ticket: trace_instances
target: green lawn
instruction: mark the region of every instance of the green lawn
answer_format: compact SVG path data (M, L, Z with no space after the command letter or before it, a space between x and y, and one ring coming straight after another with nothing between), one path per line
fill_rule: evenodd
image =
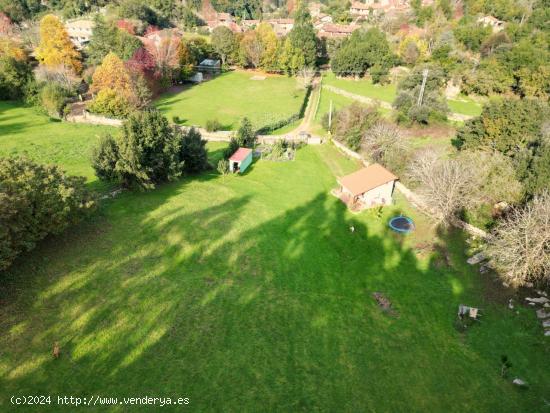
M195 86L186 86L184 90L178 93L168 93L160 97L156 102L156 106L171 120L175 116L179 116L181 124L205 126L207 121L217 119L222 125L224 130L232 130L237 129L242 118L246 116L251 120L256 128L272 123L277 120L286 118L299 111L303 101L305 91L298 88L296 79L282 76L271 76L263 80L250 80L254 75L248 72L236 71L223 74L214 79Z
M41 163L58 165L70 174L84 176L95 187L103 186L98 182L90 163L91 149L103 133L114 132L115 128L70 123L50 120L47 116L38 113L32 108L25 107L18 103L0 101L0 156L17 155L25 155Z
M328 191L336 185L335 176L355 170L359 165L340 156L331 145L302 148L293 162L256 161L244 175L221 177L213 172L175 182L146 193L127 193L106 202L94 219L44 243L4 274L0 286L0 411L12 411L9 396L37 394L116 397L149 396L190 397L190 411L457 412L541 412L550 387L548 344L532 309L518 308L518 314L507 309L505 297L500 297L497 284L489 283L464 262L464 246L460 234L434 235L432 225L400 199L379 218L374 211L353 215ZM454 330L453 323L459 302L483 308L483 320L463 335ZM406 238L389 232L386 219L402 211L416 219L417 231ZM530 389L521 392L500 376L500 355L507 354L513 363L512 374L530 382ZM375 291L384 293L392 302L398 316L384 315L371 296ZM416 253L413 246L425 241L434 242L437 250L448 251L449 265L439 252ZM91 407L87 411L177 411L117 405L110 408ZM52 344L58 340L63 354L55 361L50 355ZM76 411L54 405L42 407L40 411ZM211 156L219 158L222 147L214 145Z
M373 84L370 80L364 79L358 81L349 79L338 79L332 72L328 72L323 75L323 83L329 85L345 90L349 92L390 103L393 102L396 96L396 84L391 84L385 85ZM481 104L466 96L461 95L454 99L448 99L447 101L450 111L457 113L472 116L478 116L481 112L482 107Z
M471 98L467 96L460 95L455 99L448 99L447 102L450 110L453 112L465 115L474 116L479 116L482 111L482 105Z

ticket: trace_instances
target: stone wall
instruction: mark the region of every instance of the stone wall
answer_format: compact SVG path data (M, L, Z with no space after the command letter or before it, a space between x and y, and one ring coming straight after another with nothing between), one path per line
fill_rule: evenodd
M118 127L122 126L123 121L119 119L115 119L101 116L92 114L85 109L81 115L71 115L67 116L66 120L70 122L79 123L85 123L89 124L111 126Z

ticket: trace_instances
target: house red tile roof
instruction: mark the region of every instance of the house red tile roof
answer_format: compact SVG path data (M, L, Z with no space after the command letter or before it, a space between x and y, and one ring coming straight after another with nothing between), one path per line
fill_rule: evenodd
M231 161L236 162L240 162L244 160L248 155L252 153L252 150L248 148L240 148L228 159Z
M379 164L372 164L353 173L339 179L340 184L355 196L360 195L384 184L398 179L399 178Z
M353 25L343 25L327 23L322 26L319 31L319 37L345 37L349 35L354 31L359 28L359 26Z

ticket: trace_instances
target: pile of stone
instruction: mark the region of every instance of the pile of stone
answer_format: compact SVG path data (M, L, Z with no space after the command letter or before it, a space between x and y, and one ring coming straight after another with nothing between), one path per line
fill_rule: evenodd
M467 259L467 263L470 265L475 265L480 264L479 271L482 275L483 274L487 273L490 269L489 263L487 261L487 256L482 252L480 252Z
M547 297L547 292L537 290L539 297L532 298L527 296L525 299L529 305L534 306L540 305L542 307L536 310L537 318L541 320L544 331L544 336L550 336L550 301Z

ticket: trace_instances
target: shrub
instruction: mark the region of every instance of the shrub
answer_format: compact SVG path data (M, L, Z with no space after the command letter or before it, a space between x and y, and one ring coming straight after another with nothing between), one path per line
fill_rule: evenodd
M32 72L29 65L25 62L19 61L12 57L6 56L0 56L0 100L14 100L22 98L25 90L25 86L32 78Z
M175 114L172 118L172 122L176 124L179 124L180 122L180 117L176 115Z
M40 92L40 101L41 105L44 110L50 117L57 118L61 117L69 96L69 92L64 88L60 85L56 83L46 83L42 88Z
M214 132L220 130L222 127L221 123L217 120L216 119L212 120L208 120L206 123L206 130L209 132Z
M132 109L127 99L119 93L112 89L107 88L100 91L88 107L88 109L92 112L117 118L122 118L128 116Z
M81 219L94 208L95 203L85 186L85 178L80 177L68 176L56 166L45 166L23 158L0 158L0 270L7 268L20 253L34 249L37 242L43 239L50 234L59 234L71 224Z
M550 279L550 233L548 229L550 225L550 192L546 191L535 197L530 203L520 208L514 208L508 216L498 224L489 241L488 252L492 265L498 270L501 277L507 282L515 286L522 285L529 281L549 283Z
M217 170L221 175L225 175L229 173L229 161L226 159L220 159L217 165Z
M102 136L97 146L93 149L92 156L92 166L95 170L96 176L102 180L111 181L118 179L118 175L116 171L116 164L119 158L119 153L116 140L110 135L107 134Z
M362 106L355 103L338 111L333 114L333 121L331 127L331 131L335 139L343 143L351 149L357 151L360 147L364 133L374 125L379 120L380 116L376 109Z

